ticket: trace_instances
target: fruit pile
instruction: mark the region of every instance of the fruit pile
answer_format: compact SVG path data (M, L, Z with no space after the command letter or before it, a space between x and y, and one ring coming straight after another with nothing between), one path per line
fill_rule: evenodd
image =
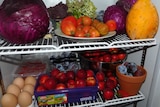
M37 92L49 90L57 90L69 88L77 88L91 86L96 86L96 79L94 74L93 71L89 70L87 70L79 69L76 73L73 71L69 71L65 72L58 70L60 69L55 68L48 74L43 74L39 76L38 83L39 84L36 89Z
M89 51L85 51L82 53L79 54L86 58L90 60L90 61L97 62L112 62L112 63L116 62L120 62L124 60L125 60L125 59L127 55L124 50L116 48L111 48L107 50L97 50Z
M73 16L68 16L66 17L62 20L60 24L60 28L63 33L68 36L81 37L86 37L90 38L103 36L108 34L110 31L114 31L116 30L116 26L117 26L115 21L113 20L109 20L105 23L100 21L96 19L91 19L90 17L86 16L82 16L78 18L78 19Z
M119 90L115 91L113 90L117 87L118 83L117 79L113 72L114 72L113 70L109 69L107 70L106 70L102 72L103 71L98 71L96 74L96 78L98 82L98 88L100 92L101 90L103 98L106 100L110 100L114 98L114 94L115 95L119 97L127 97L129 96L128 93L123 90Z
M132 76L142 76L143 74L143 72L139 69L138 68L137 64L133 62L126 62L122 64L123 65L118 66L118 70L121 71L119 72L125 75Z

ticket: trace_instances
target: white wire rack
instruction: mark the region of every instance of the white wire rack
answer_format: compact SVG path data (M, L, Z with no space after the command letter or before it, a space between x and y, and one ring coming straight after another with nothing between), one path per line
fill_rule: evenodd
M146 46L156 45L156 39L146 39L134 40L130 40L126 34L120 34L122 35L117 35L109 38L103 39L99 41L73 41L69 39L62 38L57 36L53 36L53 38L45 39L44 38L39 40L40 41L33 42L35 43L16 45L18 44L13 44L9 43L4 40L0 39L0 55L7 55L20 54L24 54L41 53L57 52L72 51L77 51L88 50L101 49L114 48L129 47Z
M108 38L98 41L74 41L56 36L53 36L53 38L45 39L44 38L40 40L33 43L27 44L20 44L22 45L13 44L9 43L2 39L0 39L0 55L7 55L22 54L45 53L56 52L73 51L92 50L99 49L118 48L122 48L139 47L156 45L156 39L152 38L153 39L146 39L134 40L130 40L127 35L123 34L119 35L117 35L110 38ZM96 100L92 101L77 102L71 103L54 105L46 106L44 107L103 107L127 103L132 102L140 101L144 99L145 98L143 94L140 91L137 95L124 98L117 98L117 96L116 95L114 99L105 101L102 97L102 93L98 92L97 94L98 96ZM36 102L33 107L37 107Z
M107 107L107 106L109 107L121 104L130 103L132 103L140 101L145 99L145 96L139 91L140 92L136 95L124 98L117 98L116 94L114 98L115 99L109 100L104 100L102 96L102 93L100 92L97 93L97 99L92 101L75 102L72 103L60 104L53 105L41 106L39 107ZM36 99L34 105L31 106L35 107L38 107L37 102L36 104Z

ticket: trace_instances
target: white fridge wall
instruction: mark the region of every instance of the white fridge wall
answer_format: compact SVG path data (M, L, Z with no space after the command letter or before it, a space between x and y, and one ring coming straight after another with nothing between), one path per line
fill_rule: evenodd
M160 84L160 57L159 59L160 53L160 41L159 37L160 33L160 27L159 25L159 29L156 36L157 44L156 48L155 46L153 50L149 51L147 56L146 67L148 68L153 67L155 68L151 70L150 73L153 78L152 77L152 81L151 85L150 82L145 84L146 86L150 84L150 89L151 89L149 93L148 91L149 95L147 103L146 101L147 106L145 107L159 107L160 105L160 92L159 94L160 87L159 82ZM159 15L160 18L160 11L159 0L152 0L156 7L158 11ZM154 59L151 58L156 56L156 59L152 58ZM143 89L144 90L145 90L145 88ZM143 91L145 92L147 91L145 91ZM149 76L150 78L150 75Z
M160 84L159 86L160 80L160 69L159 64L160 66L160 59L157 57L160 56L160 52L159 45L160 41L158 36L160 35L160 28L156 36L158 45L148 49L145 63L144 67L146 68L148 74L147 75L146 81L144 83L141 89L142 93L144 94L146 98L143 101L139 102L137 107L158 107L160 104L160 100L159 102L160 96L160 95L159 91L156 90L160 90ZM16 67L13 65L9 64L1 62L0 61L0 65L2 72L5 85L5 87L9 84L10 84L13 78L11 74L12 70ZM101 0L92 0L95 4L97 7L97 11L101 10L105 10L107 6L114 4L117 0L105 0L107 1ZM142 52L139 52L131 54L127 60L130 61L137 62L135 63L140 64ZM62 1L65 3L65 0L43 0L45 3L47 7L53 6ZM152 1L155 5L160 15L160 11L159 0L152 0ZM0 0L0 4L1 4L3 0ZM1 98L1 93L0 96Z

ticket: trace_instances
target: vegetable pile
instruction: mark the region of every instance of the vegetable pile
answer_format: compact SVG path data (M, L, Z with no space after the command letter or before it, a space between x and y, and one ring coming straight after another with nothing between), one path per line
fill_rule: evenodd
M66 3L68 7L68 12L71 13L72 13L72 15L76 17L77 18L78 18L85 15L86 16L90 16L88 17L95 18L96 16L96 9L97 9L91 0L66 0Z
M108 32L116 30L116 25L112 26L109 25L113 24L107 21L107 23L105 23L101 22L96 19L93 19L93 21L90 17L86 16L81 16L81 17L77 19L76 17L72 16L68 16L62 20L60 24L60 28L62 32L63 33L68 36L81 37L87 37L91 38L96 37L104 36L108 34ZM113 19L112 21L114 22Z
M0 36L1 36L6 40L12 43L21 44L30 43L35 41L41 38L48 32L49 20L48 13L44 4L42 1L43 0L4 0L4 1L0 7Z
M125 28L126 20L127 12L122 8L116 5L111 5L113 6L109 6L106 10L104 14L103 21L105 22L109 20L115 20L117 24L117 33L125 33Z

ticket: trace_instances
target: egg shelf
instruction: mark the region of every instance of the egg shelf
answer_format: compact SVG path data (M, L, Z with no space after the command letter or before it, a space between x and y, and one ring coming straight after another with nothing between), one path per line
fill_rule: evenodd
M128 36L125 34L119 34L121 35L116 35L112 37L96 41L73 41L69 39L63 38L55 35L54 34L52 38L46 38L48 39L43 38L33 43L25 44L19 44L21 45L13 44L9 43L2 39L0 39L0 55L7 55L22 54L26 54L43 53L57 52L76 51L90 50L101 49L114 48L131 47L147 46L156 45L156 39L154 38L148 39L130 40Z

